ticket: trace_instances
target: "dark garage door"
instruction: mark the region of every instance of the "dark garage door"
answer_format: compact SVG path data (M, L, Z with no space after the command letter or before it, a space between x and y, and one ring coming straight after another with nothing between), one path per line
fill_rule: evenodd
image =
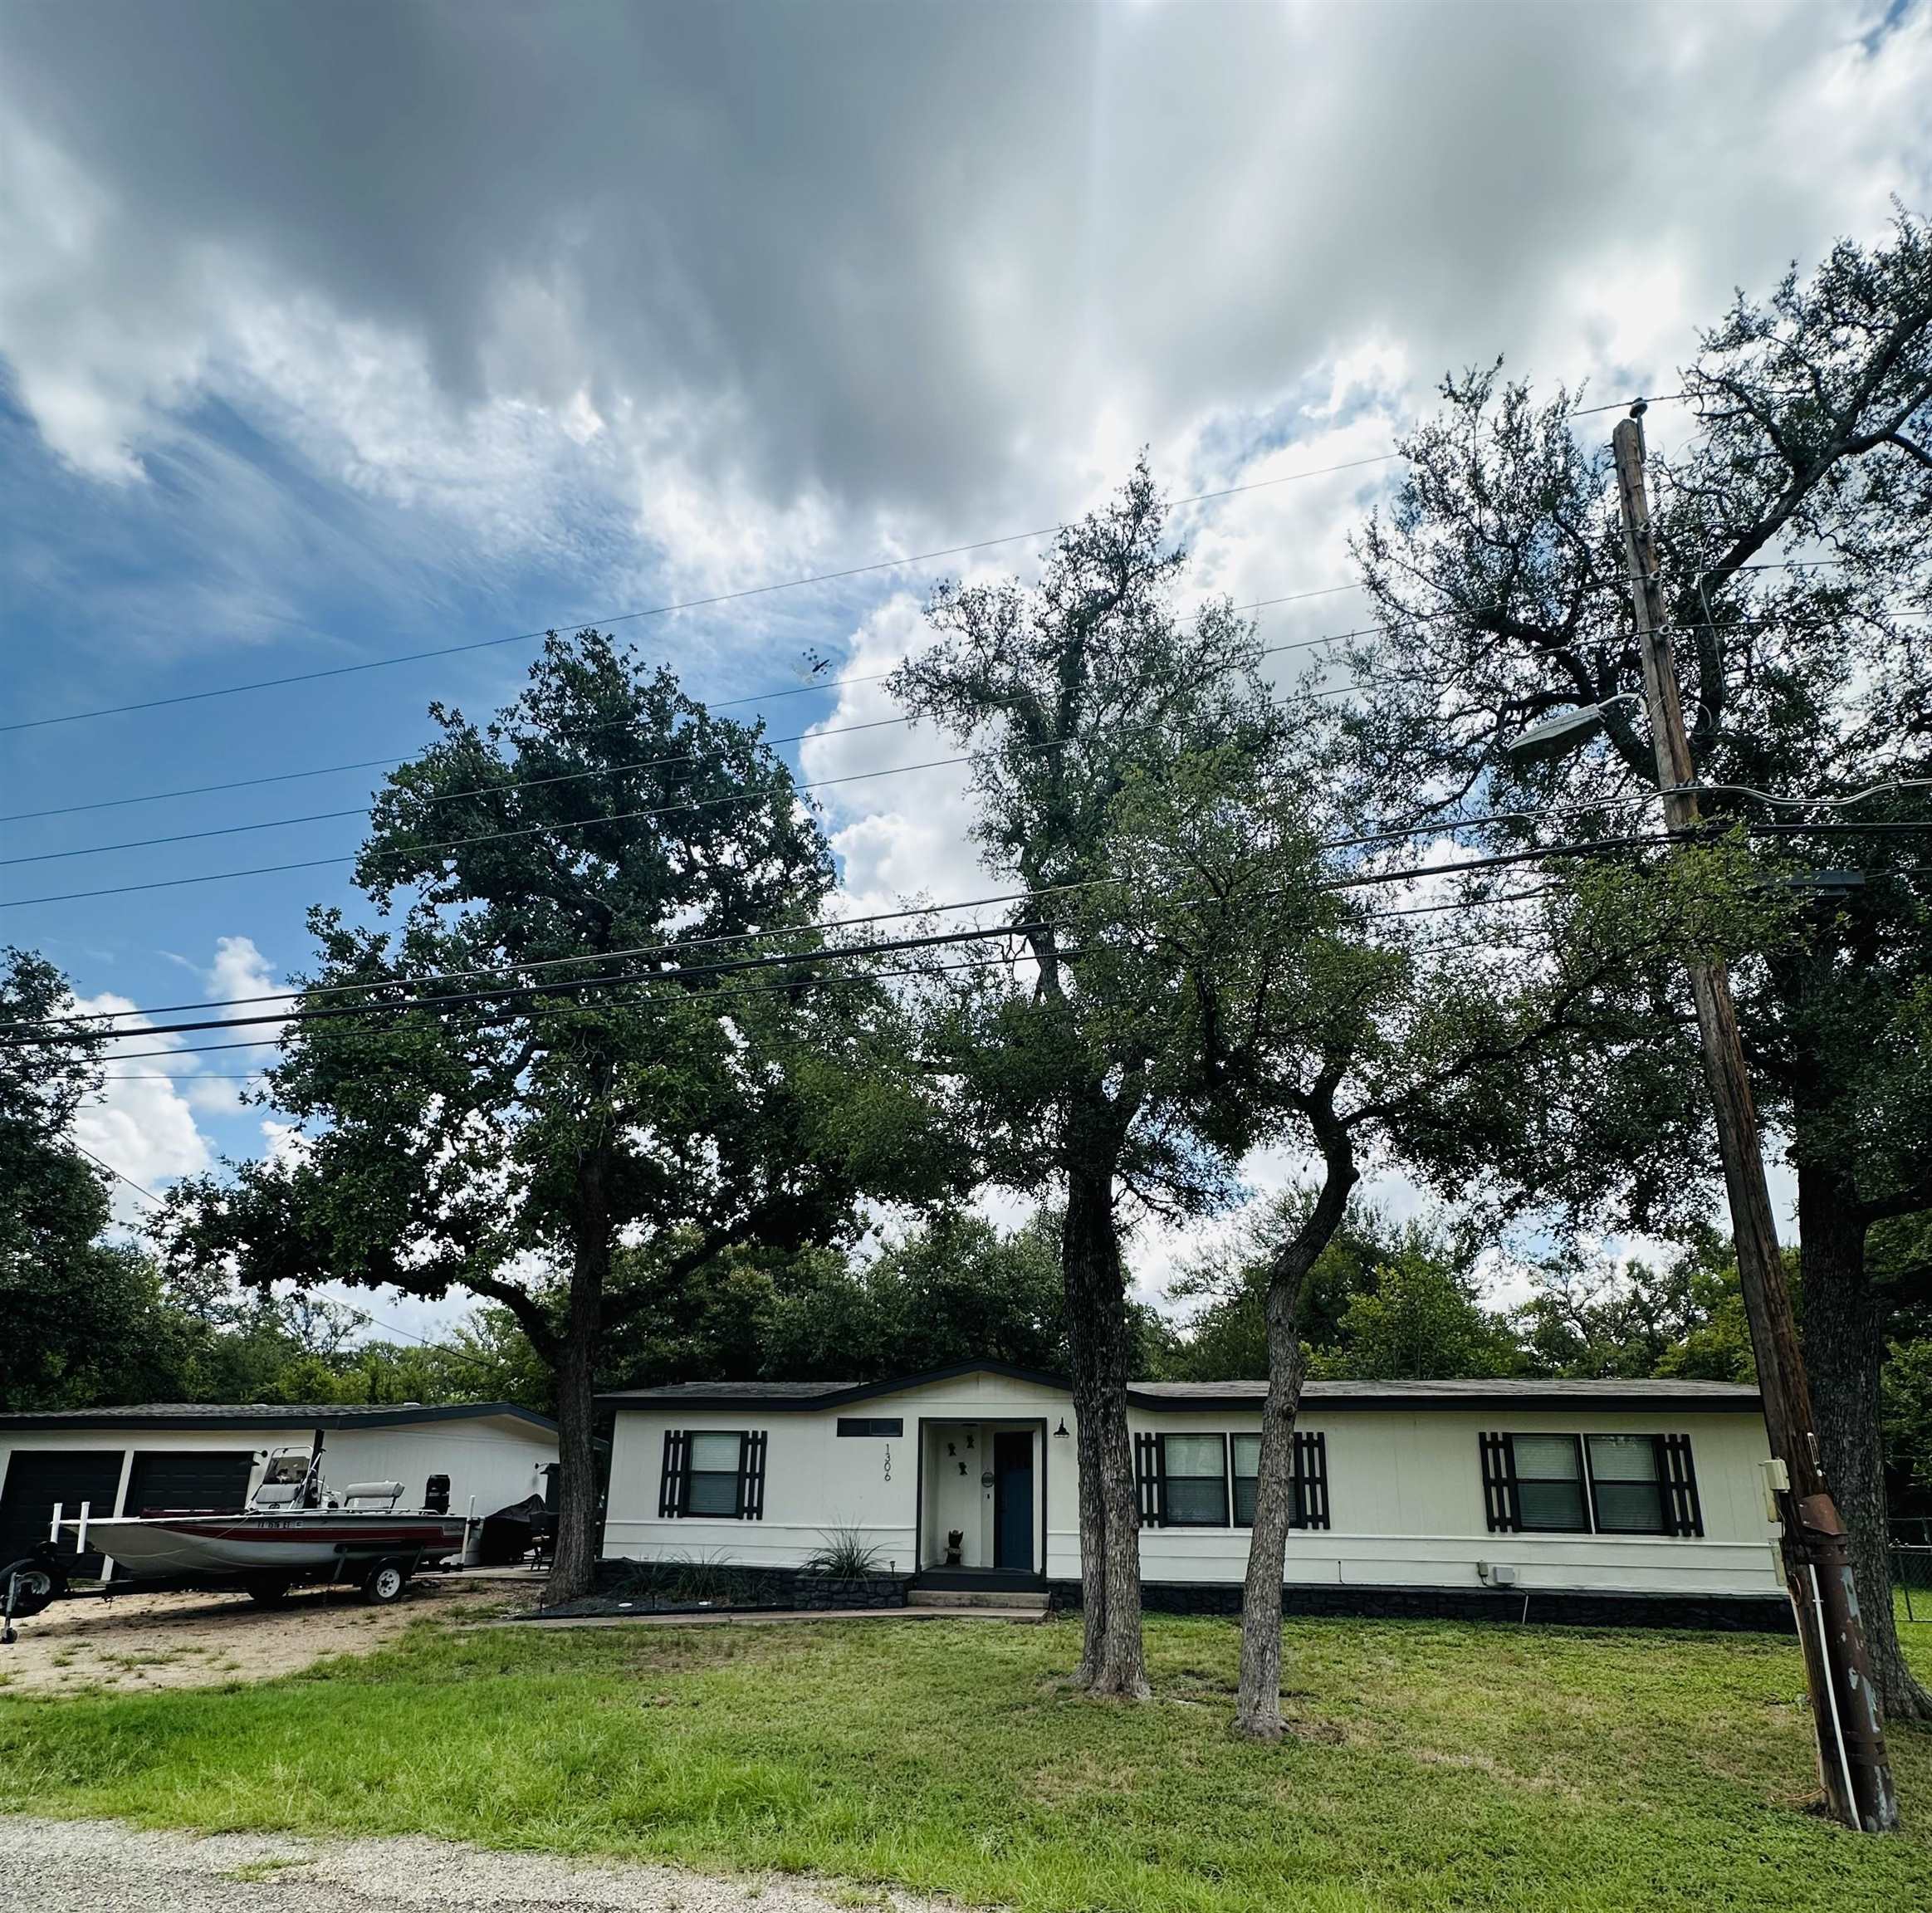
M122 1449L84 1451L15 1450L12 1453L0 1490L0 1563L9 1562L47 1537L54 1504L63 1504L63 1519L77 1518L82 1501L90 1502L93 1514L112 1516L125 1456ZM100 1574L100 1555L91 1552L81 1559L77 1571L86 1575Z
M139 1515L163 1511L229 1511L241 1509L247 1500L253 1465L253 1451L136 1451L133 1462L125 1505L127 1514Z

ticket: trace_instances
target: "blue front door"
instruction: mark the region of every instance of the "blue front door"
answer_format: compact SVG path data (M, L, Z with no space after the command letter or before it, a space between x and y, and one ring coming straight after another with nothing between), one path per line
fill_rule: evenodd
M994 1437L995 1507L995 1566L996 1569L1030 1573L1034 1571L1033 1529L1033 1438L1030 1431L996 1431Z

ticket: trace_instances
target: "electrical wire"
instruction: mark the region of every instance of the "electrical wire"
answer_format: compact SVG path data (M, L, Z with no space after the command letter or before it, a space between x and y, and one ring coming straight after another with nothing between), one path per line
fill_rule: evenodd
M544 640L557 626L532 630L163 697L0 724L0 732L12 732L139 712L348 676L405 663ZM565 629L598 629L743 601L753 598L898 570L980 550L1056 536L1067 527L1062 523L746 588L565 623ZM1398 460L1402 455L1394 451L1167 501L1171 510Z
M677 985L685 981L792 964L808 964L1023 935L1044 923L1024 922L969 928L921 937L774 953L712 965L692 966L462 993L441 998L352 1005L330 1005L257 1017L216 1019L192 1024L150 1025L106 1037L110 1041L239 1027L290 1025L378 1014L405 1015L419 1008L458 1007L474 1003L571 996L585 990L629 984ZM1614 851L1679 842L1700 833L1665 830L1537 847L1414 869L1366 872L1321 880L1308 887L1317 892L1340 892L1504 868L1558 857L1589 859ZM126 1060L135 1055L199 1054L215 1048L262 1048L257 1042L216 1045L182 1045L148 1051L123 1052L108 1060ZM13 1025L14 1038L0 1049L21 1049L61 1039L33 1034L44 1025ZM1090 888L1119 880L1098 878L1055 888L1062 891ZM1480 900L1465 900L1460 907L1480 907ZM369 988L394 986L372 980ZM720 992L707 992L707 1003Z
M195 886L204 883L359 863L363 856L395 858L521 839L551 833L766 800L788 793L775 787L769 790L732 793L721 796L538 824L385 849L365 850L242 868L29 897L0 899L0 909ZM821 789L927 770L954 766L971 761L970 754L790 785L789 792Z
M452 1358L467 1362L494 1374L493 1365L464 1351L419 1335L333 1296L327 1299L330 1305L369 1324ZM167 1206L164 1198L76 1140L69 1138L71 1147L159 1208Z
M391 768L411 761L408 756L391 756L154 792L0 815L0 823L20 822L171 800L373 768ZM0 859L0 864L37 862L121 849L144 847L307 822L367 815L368 805L333 810L10 859ZM707 710L726 709L850 685L881 682L908 660L903 658L885 671L844 676L799 686L778 687L707 704ZM432 797L428 802L453 802L462 797L687 761L673 756L546 779L509 780L500 785ZM1261 658L1382 635L1382 627L1371 624L1261 648ZM761 740L774 747L914 722L912 717L904 715ZM1232 607L1240 613L1367 589L1358 583L1288 594ZM1432 623L1470 614L1456 606L1436 612L1410 614L1413 623ZM1728 631L1772 628L1784 619L1731 620L1723 627ZM1769 570L1841 562L1805 559L1733 569ZM1373 679L1357 685L1328 687L1314 694L1326 697L1372 686ZM1896 619L1915 619L1932 614L1910 608L1886 613ZM1675 634L1702 630L1703 626L1672 623L1656 628ZM589 736L631 728L629 724L594 727Z
M1696 833L1665 832L1591 843L1558 851L1541 849L1480 859L1416 871L1377 873L1312 885L1315 890L1350 889L1404 881L1417 881L1534 861L1551 854L1584 856L1609 850L1670 843ZM709 1010L721 999L794 994L802 986L800 980L772 984L723 986L697 993L657 991L618 1002L614 1007L642 1010ZM812 990L912 976L922 977L1010 965L1029 960L1022 954L1008 953L945 964L827 974L808 980ZM1564 886L1552 883L1494 897L1467 897L1360 913L1367 921L1509 906L1555 893ZM548 994L571 998L568 1001L539 1002L516 1014L519 1023L577 1010L575 990L592 986L677 984L677 971L653 971L642 976L594 977L578 985L558 985ZM151 1057L169 1059L267 1047L257 1040L174 1045L119 1052L108 1061L125 1061ZM342 1030L335 1040L382 1043L411 1036L414 1032L392 1025L379 1030ZM1888 878L1932 869L1930 863L1866 873ZM790 960L805 962L838 954L834 949L788 953ZM461 1035L492 1028L496 1020L487 1017L468 1025L452 1025ZM109 1037L116 1045L159 1032L143 1029ZM1056 887L1062 890L1083 889L1117 880L1105 878ZM198 1073L160 1073L193 1081ZM404 1014L415 1005L405 1003L388 1006ZM1417 953L1431 955L1437 946L1424 946ZM283 1023L304 1020L292 1016L273 1020ZM1010 925L995 927L1011 935L1015 928ZM1070 961L1081 953L1063 952Z
M817 920L809 923L629 947L591 956L540 959L508 966L516 974L541 968L626 961L640 956L680 954L703 947L757 941L771 937L822 933L920 916L938 915L1035 898L1050 891L1007 892L949 903L913 906L861 916ZM1565 819L1644 805L1665 794L1653 789L1581 804L1445 818L1318 840L1310 848L1323 851L1353 849L1504 825ZM207 1009L233 1008L381 987L415 986L471 976L503 974L501 967L490 967L369 980L354 984L277 991L250 996L210 999L105 1013L115 1017L150 1016ZM1739 794L1782 807L1841 808L1878 796L1932 787L1932 778L1886 780L1840 797L1783 796L1744 785L1713 783L1690 785L1670 795ZM1827 830L1904 832L1932 829L1932 819L1859 825L1753 825L1761 833L1797 834ZM26 1028L99 1025L101 1018L81 1014L0 1024L0 1035ZM495 841L495 838L455 839L459 844Z
M262 820L114 843L0 858L1 868L156 847L319 822L368 816L374 806L364 805L276 819ZM516 790L563 785L648 769L702 761L703 752L687 751L540 777L513 779L419 798L420 803L440 805L478 797L496 797ZM785 737L759 741L770 747L912 724L917 719L908 714L807 731ZM1261 658L1305 650L1368 633L1362 629L1262 648L1256 655ZM1370 680L1359 683L1327 687L1315 695L1336 695L1364 687ZM35 817L68 814L61 810L18 814ZM128 799L116 801L130 804L149 800ZM379 761L400 764L407 759ZM97 806L71 806L76 811ZM620 727L599 727L604 732ZM891 770L873 775L893 775Z
M1057 536L1068 527L1065 520L1057 524L713 594L583 619L573 619L536 629L191 692L1 724L2 734L115 716L347 676L415 662L543 640L558 629L605 628L907 568L975 551ZM1167 510L1176 510L1303 481L1406 459L1404 453L1391 451L1166 501ZM1569 416L1586 416L1631 404L1621 400L1614 404L1569 409ZM1641 402L1661 404L1690 396L1680 392Z

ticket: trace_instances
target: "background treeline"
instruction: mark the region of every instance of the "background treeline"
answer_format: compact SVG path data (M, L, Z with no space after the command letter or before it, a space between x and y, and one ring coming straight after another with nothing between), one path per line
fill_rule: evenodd
M0 1354L0 1412L145 1402L442 1402L508 1397L554 1409L555 1378L506 1310L482 1307L435 1347L395 1338L341 1304L297 1296L199 1293L164 1278L137 1248L98 1247L84 1284L7 1297L17 1333ZM1303 1319L1311 1376L1321 1379L1532 1376L1751 1380L1751 1351L1728 1243L1710 1230L1661 1258L1593 1267L1573 1261L1530 1266L1530 1299L1505 1309L1487 1300L1480 1244L1440 1223L1397 1222L1365 1207L1319 1260ZM1069 1363L1057 1248L1059 1217L1048 1211L1009 1232L972 1215L918 1225L870 1255L815 1249L789 1258L746 1254L695 1273L631 1321L605 1358L609 1387L684 1379L869 1379L985 1358L1060 1373ZM1264 1244L1279 1234L1283 1216L1265 1211L1239 1239L1181 1270L1167 1289L1170 1310L1136 1309L1136 1372L1143 1377L1206 1381L1256 1378L1265 1373ZM1899 1309L1885 1377L1895 1510L1932 1513L1932 1318ZM1887 1272L1905 1288L1929 1242L1905 1232L1885 1243Z

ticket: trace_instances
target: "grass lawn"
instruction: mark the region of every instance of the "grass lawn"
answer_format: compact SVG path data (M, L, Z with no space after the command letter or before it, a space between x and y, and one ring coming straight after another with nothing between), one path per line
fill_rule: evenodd
M1237 1743L1226 1734L1238 1641L1231 1622L1152 1618L1147 1627L1157 1700L1131 1708L1074 1697L1056 1684L1077 1654L1078 1627L935 1622L667 1629L454 1631L426 1622L385 1651L267 1685L43 1700L0 1697L0 1808L218 1830L412 1832L567 1853L665 1857L714 1870L804 1870L1047 1912L1387 1909L1904 1909L1932 1905L1932 1735L1893 1737L1907 1831L1885 1840L1846 1834L1805 1811L1814 1783L1796 1650L1779 1639L1335 1620L1290 1624L1288 1676L1299 1732L1279 1748ZM1911 1629L1916 1657L1932 1666L1932 1623Z

